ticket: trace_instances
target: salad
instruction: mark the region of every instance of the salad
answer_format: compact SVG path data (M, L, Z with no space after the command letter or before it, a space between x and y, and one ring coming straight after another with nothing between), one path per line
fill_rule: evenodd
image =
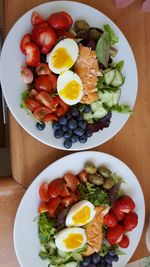
M39 253L40 258L45 261L48 267L82 267L86 266L91 267L112 267L114 262L118 261L120 256L125 253L125 250L129 245L130 241L127 233L131 231L138 225L138 215L134 212L135 204L133 199L122 191L121 186L124 180L105 166L102 165L97 167L91 162L86 162L83 169L76 175L70 172L65 173L62 178L58 178L49 183L42 184L39 189L39 194L41 201L38 208L39 215L37 219L38 227L38 235L41 246L41 250Z
M62 139L65 148L71 148L72 144L78 142L85 143L92 134L109 126L111 122L112 111L116 111L122 113L131 112L130 106L119 103L121 92L121 86L125 83L125 78L122 73L122 69L125 61L115 62L114 59L118 51L114 46L119 40L111 27L107 24L101 28L90 25L84 20L77 20L73 22L72 17L67 13L63 11L51 14L47 19L36 12L32 13L31 21L33 27L31 33L26 33L22 38L20 44L20 48L22 52L26 57L26 64L21 67L21 74L28 87L22 94L22 98L21 107L26 109L30 115L34 116L36 123L37 130L44 130L47 123L51 123L54 131L55 138Z

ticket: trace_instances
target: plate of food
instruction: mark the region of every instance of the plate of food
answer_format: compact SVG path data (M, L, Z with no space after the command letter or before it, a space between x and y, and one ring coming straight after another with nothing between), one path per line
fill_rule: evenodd
M131 170L122 161L106 153L85 151L72 154L62 158L56 161L45 169L33 182L27 190L19 206L16 216L14 226L14 245L17 257L21 267L31 266L42 267L81 267L85 266L92 267L97 267L101 266L108 267L124 267L132 256L140 240L143 228L145 216L145 208L144 199L141 187L137 179Z
M38 140L50 146L61 149L82 150L92 148L105 142L114 136L121 129L128 119L133 109L136 98L138 81L136 63L131 49L126 39L115 23L107 17L101 12L89 6L83 4L70 1L58 1L43 4L32 9L22 16L15 24L9 33L6 39L2 50L0 72L3 92L9 108L16 119L26 131Z

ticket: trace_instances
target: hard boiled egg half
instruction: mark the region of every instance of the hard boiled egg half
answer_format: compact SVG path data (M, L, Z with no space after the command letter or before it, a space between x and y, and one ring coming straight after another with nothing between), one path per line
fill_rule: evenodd
M67 227L74 226L81 226L86 224L90 222L94 217L96 212L95 213L94 205L90 202L86 200L83 200L79 202L72 206L66 218L66 225Z
M68 252L73 251L77 249L81 248L86 244L87 240L85 230L81 228L73 227L72 228L68 228L64 229L57 234L55 238L55 243L57 248L63 251Z
M70 69L74 64L77 59L79 50L78 47L77 43L72 39L68 38L65 39L59 42L47 56L47 60L49 67L54 73L59 74L65 71Z
M57 90L58 94L63 101L69 105L73 105L79 102L80 102L81 99L83 95L83 87L82 82L79 76L75 73L69 70L65 72L61 74L60 74L57 80Z

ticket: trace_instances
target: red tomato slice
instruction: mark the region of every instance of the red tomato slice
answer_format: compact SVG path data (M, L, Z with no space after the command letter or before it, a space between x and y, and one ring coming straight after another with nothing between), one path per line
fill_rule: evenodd
M34 110L40 107L40 104L34 100L29 98L25 100L25 103L28 109L32 112L34 112Z
M37 75L40 75L38 76L43 75L47 75L51 74L51 70L50 69L46 63L39 63L37 67L36 66L36 71Z
M54 198L60 195L64 187L64 183L63 179L59 178L54 180L50 183L49 182L48 189L49 197Z
M48 204L47 204L43 202L41 202L38 208L38 213L40 213L40 214L48 211Z
M51 113L51 110L49 108L45 107L39 107L35 109L33 113L33 114L37 120L41 121L45 116L46 115Z
M35 83L34 84L35 88L38 92L43 91L50 92L52 91L52 87L51 80L49 76L50 75L42 75L38 76L35 80Z
M54 106L54 103L53 98L46 92L42 91L35 96L36 101L45 106L46 107L47 107L51 110L52 110Z
M62 204L66 207L68 207L74 203L74 197L72 196L67 196L62 199Z
M60 196L65 197L69 196L70 194L69 189L68 191L67 185L64 185L64 187L60 195Z
M80 182L82 183L86 183L88 179L88 173L84 170L83 170L78 174Z
M49 77L50 77L52 87L53 91L56 91L57 89L57 76L55 74L51 73Z
M61 202L61 198L60 197L57 197L50 199L48 206L48 211L50 216L53 216L57 208Z
M30 98L34 99L35 97L38 93L35 89L31 89L30 93L29 91Z
M48 123L48 122L57 121L58 119L55 115L51 114L46 115L43 119L43 122Z
M79 184L79 180L74 176L76 175L72 175L74 174L68 172L68 174L67 172L64 176L64 180L66 181L67 185L71 190L73 192L75 192Z
M48 185L49 184L45 183L41 185L39 189L39 195L42 201L44 202L48 202L49 200L48 189Z

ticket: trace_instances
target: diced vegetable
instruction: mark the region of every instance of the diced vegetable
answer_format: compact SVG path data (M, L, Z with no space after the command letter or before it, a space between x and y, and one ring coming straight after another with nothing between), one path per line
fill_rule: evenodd
M115 71L115 75L113 80L111 84L112 86L116 87L120 87L124 82L124 80L122 75L117 69Z
M104 90L100 91L100 89L98 93L99 93L99 96L102 102L103 103L107 106L111 108L112 107L118 104L121 92L120 93L120 89L117 90L113 92L114 91Z
M108 85L110 85L114 79L115 75L115 69L110 69L110 71L106 72L104 75L105 83Z

